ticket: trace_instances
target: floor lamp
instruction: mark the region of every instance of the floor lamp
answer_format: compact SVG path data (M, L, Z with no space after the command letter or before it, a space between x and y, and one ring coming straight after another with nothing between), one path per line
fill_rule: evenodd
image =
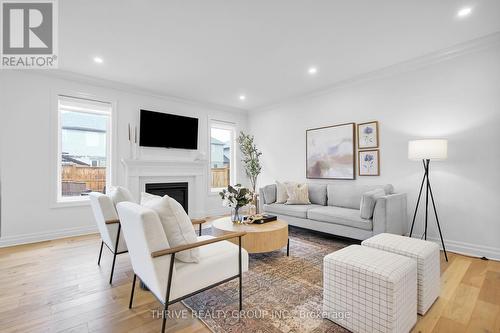
M447 253L445 247L439 221L433 194L429 177L430 171L430 160L443 160L447 158L447 140L441 139L423 139L421 140L415 140L409 141L408 148L408 158L412 160L422 160L424 169L424 173L416 205L410 232L410 238L412 235L416 217L422 194L425 183L425 214L424 239L427 239L428 216L429 200L429 195L432 202L433 209L436 220L440 238L446 260L448 261Z

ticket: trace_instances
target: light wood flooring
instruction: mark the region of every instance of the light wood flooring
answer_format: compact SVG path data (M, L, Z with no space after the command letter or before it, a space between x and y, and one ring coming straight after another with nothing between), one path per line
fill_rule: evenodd
M150 309L159 309L159 303L149 293L136 288L133 310L128 310L128 304L132 274L130 262L127 254L118 255L113 286L108 284L112 255L104 249L101 266L96 266L100 240L98 235L83 236L0 249L0 332L158 332L161 325L160 320L153 317ZM500 262L482 260L449 253L450 263L442 262L442 294L425 317L420 317L414 332L500 332ZM210 332L200 320L189 318L167 320L168 332ZM180 310L185 309L182 304L176 304L173 309Z

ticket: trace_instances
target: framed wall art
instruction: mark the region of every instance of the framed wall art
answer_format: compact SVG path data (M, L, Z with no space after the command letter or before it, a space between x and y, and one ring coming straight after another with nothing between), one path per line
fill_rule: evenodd
M311 129L306 130L306 177L309 179L355 179L355 123L347 123L343 124Z
M379 150L377 149L375 150L368 150L358 151L358 172L359 176L380 176L380 167Z
M357 125L358 145L358 149L379 148L379 134L378 121L371 121L373 122L361 123Z

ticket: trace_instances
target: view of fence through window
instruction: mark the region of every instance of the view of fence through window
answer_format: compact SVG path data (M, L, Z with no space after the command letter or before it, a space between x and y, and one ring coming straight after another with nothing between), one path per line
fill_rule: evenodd
M233 130L226 128L220 128L215 125L211 127L211 151L210 155L211 175L211 188L215 189L220 188L227 187L231 181L230 176L231 172L232 154L232 144Z
M104 192L106 188L109 145L108 133L110 124L111 104L82 99L60 96L59 102L60 146L60 197L68 197L83 196L93 191Z

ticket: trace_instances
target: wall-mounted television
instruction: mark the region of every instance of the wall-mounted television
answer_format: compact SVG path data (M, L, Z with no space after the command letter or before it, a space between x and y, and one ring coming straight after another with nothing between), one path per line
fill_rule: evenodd
M198 135L198 118L187 117L183 116L145 110L140 110L140 138L139 145L145 147L160 147L167 148L190 149L194 150L197 149Z

